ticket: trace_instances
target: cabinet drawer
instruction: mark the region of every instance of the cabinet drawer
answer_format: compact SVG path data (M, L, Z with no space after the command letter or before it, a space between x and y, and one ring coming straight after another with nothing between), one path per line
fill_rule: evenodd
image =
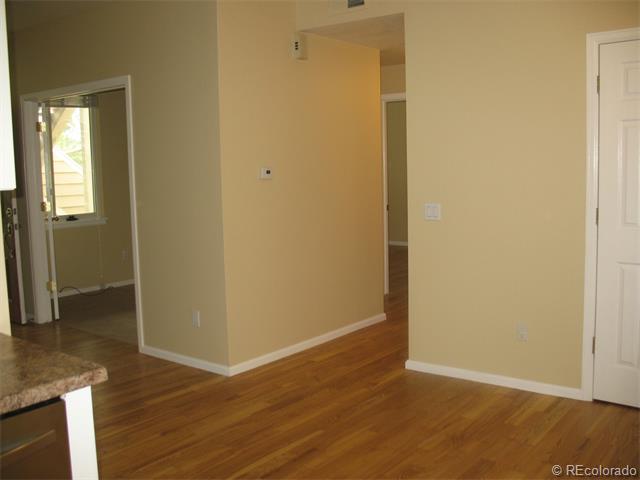
M4 479L71 478L65 406L63 400L56 400L5 415L0 420L0 477Z

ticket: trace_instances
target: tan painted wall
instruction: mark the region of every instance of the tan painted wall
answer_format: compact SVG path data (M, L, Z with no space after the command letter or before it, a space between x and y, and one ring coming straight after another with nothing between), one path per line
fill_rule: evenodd
M387 175L389 212L388 221L388 237L390 242L407 242L407 172L406 127L406 102L390 102L386 104L387 115L386 119L387 135Z
M638 25L638 3L593 2L457 3L414 3L406 15L409 185L410 299L410 359L579 388L581 380L586 163L585 34ZM429 200L443 204L443 222L424 222L422 205ZM518 321L529 325L529 343L517 343L515 332Z
M638 2L374 2L370 10L341 16L328 14L323 1L298 2L298 29L362 18L382 10L387 14L405 11L409 197L410 289L409 356L413 360L493 373L573 387L580 386L583 301L585 187L586 177L586 91L586 33L638 26L639 22ZM423 221L423 203L436 201L443 204L443 219L440 223ZM514 330L519 321L529 326L529 343L517 343Z
M222 2L219 7L220 104L226 279L231 365L241 362L383 312L382 232L379 79L379 54L376 50L313 36L308 36L308 61L294 61L287 48L295 27L295 4L291 2ZM269 182L257 180L260 166L273 167L274 177Z
M18 32L11 38L15 94L20 94L128 74L133 78L133 110L142 300L145 340L148 345L214 362L227 363L223 247L222 240L217 101L217 6L212 2L168 2L96 2L90 6L83 2L83 13ZM191 308L201 310L201 329L191 327ZM16 8L38 8L38 2L17 2ZM167 120L179 117L179 122Z
M8 56L6 40L6 28L5 1L0 2L0 19L2 35L0 39L0 67L3 77L0 95L2 99L0 102L0 106L6 114L9 110L9 85L6 79L6 74L8 67ZM0 259L2 259L2 266L0 266L0 333L10 335L11 331L8 302L8 292L6 274L6 269L4 259L4 242L0 242ZM5 152L12 150L13 143L10 135L2 135L0 142L0 149ZM4 118L8 118L5 114Z
M5 266L4 259L4 242L0 242L0 256L3 260L0 269L0 334L11 335L11 328L9 311L8 292Z
M399 65L381 66L381 94L398 93L402 93L406 91L405 82L405 64Z
M85 287L106 284L133 279L129 190L126 119L126 110L124 90L97 94L97 120L96 127L100 152L98 160L101 166L103 214L108 219L105 225L55 230L56 264L59 289L66 286Z

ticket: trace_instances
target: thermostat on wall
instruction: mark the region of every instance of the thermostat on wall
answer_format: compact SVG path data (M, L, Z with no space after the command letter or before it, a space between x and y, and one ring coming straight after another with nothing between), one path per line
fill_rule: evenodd
M294 59L299 60L307 60L306 44L303 34L295 33L292 39L291 44L291 53Z

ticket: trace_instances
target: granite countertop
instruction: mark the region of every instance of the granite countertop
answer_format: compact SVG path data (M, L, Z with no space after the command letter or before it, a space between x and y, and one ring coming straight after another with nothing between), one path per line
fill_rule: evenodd
M106 381L108 377L106 369L98 364L59 352L50 351L38 345L10 336L0 334L0 415L60 396L68 392Z

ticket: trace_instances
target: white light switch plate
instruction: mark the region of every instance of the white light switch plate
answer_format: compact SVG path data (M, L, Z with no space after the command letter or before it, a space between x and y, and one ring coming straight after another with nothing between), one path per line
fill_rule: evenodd
M441 204L437 203L425 203L424 206L424 216L425 220L433 221L437 221L441 220Z

